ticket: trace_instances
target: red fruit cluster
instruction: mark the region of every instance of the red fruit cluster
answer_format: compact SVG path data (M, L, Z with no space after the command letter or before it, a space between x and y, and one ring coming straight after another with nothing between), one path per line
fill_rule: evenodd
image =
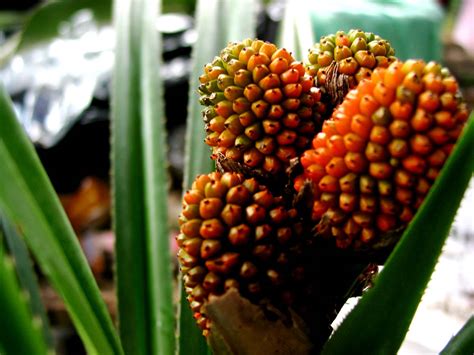
M236 171L257 177L259 181L236 172L214 173L198 176L184 196L178 239L178 255L186 291L195 319L205 335L209 334L210 322L206 314L206 305L212 297L221 295L231 288L237 289L242 296L257 304L269 302L277 307L290 306L301 316L314 334L320 334L338 306L341 278L353 278L352 270L327 267L327 263L333 262L332 243L321 243L308 232L314 225L318 234L330 238L338 248L377 249L375 243L385 236L389 238L407 226L424 200L460 135L469 113L459 94L457 80L437 63L412 60L401 62L393 58L394 50L387 41L374 34L357 30L326 36L310 51L306 68L289 53L271 43L250 39L230 44L210 63L205 66L199 88L206 130L205 142L212 147L212 159L226 157L218 162L219 169ZM266 187L283 190L278 184L281 180L293 182L296 194L285 199ZM299 164L290 164L290 160L298 157L304 172L293 179ZM312 199L310 209L304 210L307 196ZM334 295L332 302L322 296ZM294 207L303 212L299 216Z
M205 66L205 72L200 78L201 104L208 107L203 111L207 135L205 141L212 149L214 160L220 152L226 157L253 169L259 169L268 173L282 172L289 164L290 159L295 158L310 146L310 142L316 131L315 123L325 109L320 102L321 94L319 89L313 86L313 78L305 73L305 69L302 63L294 60L291 54L284 49L279 49L273 44L257 40L247 40L231 44L211 63Z
M452 149L468 116L468 110L459 98L457 81L444 69L433 61L427 64L421 61L393 62L388 68L376 68L370 79L363 80L355 89L349 92L343 102L334 112L330 120L324 122L322 131L312 141L313 148L304 152L300 159L305 172L294 180L295 190L300 190L306 180L311 182L314 192L312 219L319 223L320 231L335 237L338 247L371 243L381 234L406 226L420 206Z
M277 304L292 304L295 295L292 287L303 279L303 268L298 265L302 247L300 238L301 226L295 222L296 210L285 208L283 198L273 196L265 186L261 185L254 179L246 179L239 173L214 173L198 176L190 189L184 194L183 209L180 218L180 233L177 240L180 249L178 255L190 304L198 324L207 334L209 322L205 315L205 305L212 295L220 295L230 288L238 289L240 294L256 302L265 297L272 300Z

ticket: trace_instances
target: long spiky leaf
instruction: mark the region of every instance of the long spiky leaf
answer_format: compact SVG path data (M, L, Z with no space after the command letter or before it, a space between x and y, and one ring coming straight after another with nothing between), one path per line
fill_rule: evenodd
M98 288L72 228L53 188L31 144L16 119L11 102L3 88L0 88L0 110L2 117L0 133L0 160L2 164L0 171L0 207L10 221L21 229L27 244L44 273L63 299L74 324L89 353L118 354L122 353L120 343Z
M161 54L161 40L156 30L156 20L160 10L160 1L130 0L117 0L114 9L114 20L117 36L113 91L112 150L114 205L114 229L116 234L117 280L121 335L126 353L143 354L171 354L174 350L174 320L173 316L171 259L169 247L169 235L167 197L168 185L166 158L166 140L161 80L159 74Z
M49 347L53 347L53 339L49 325L49 321L47 317L46 311L41 299L38 280L34 269L33 264L25 244L17 229L4 217L0 210L0 232L3 230L5 242L8 252L14 261L19 283L24 292L28 293L29 304L32 314L41 320L41 324L42 334L45 342Z
M27 300L21 292L20 286L17 281L13 261L7 255L2 253L2 247L0 247L0 284L2 287L0 294L0 312L2 315L2 321L0 325L0 353L11 354L47 354L47 345L42 336L40 322L35 321L27 304ZM2 233L0 229L0 243L1 245Z
M465 354L474 353L474 314L469 319L456 335L452 338L441 352L440 355L448 355Z

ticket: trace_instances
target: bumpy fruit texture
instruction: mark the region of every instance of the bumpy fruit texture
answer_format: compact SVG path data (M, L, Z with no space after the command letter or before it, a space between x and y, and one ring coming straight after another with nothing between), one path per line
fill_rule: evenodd
M313 221L320 221L318 226L320 233L334 236L338 247L359 246L373 242L384 233L406 226L419 208L451 151L468 117L468 111L458 92L458 84L448 71L435 63L410 60L404 63L395 61L386 68L376 68L370 79L361 81L357 88L349 92L342 104L335 110L330 120L324 122L323 129L312 141L313 149L307 150L300 159L305 172L296 178L294 183L296 190L300 190L306 180L311 181L314 190Z
M312 76L317 78L317 86L323 86L327 83L328 69L332 63L337 63L337 73L349 76L349 82L350 88L354 88L363 78L370 78L373 68L380 67L386 67L395 60L394 51L389 42L372 33L364 32L360 30L353 29L346 33L342 31L321 38L320 42L315 44L308 54L308 59L307 72Z
M313 86L313 78L306 74L302 63L294 60L291 54L284 49L279 49L273 44L259 40L248 40L242 42L229 44L213 62L206 65L200 80L199 91L201 95L200 102L206 107L203 112L207 135L205 141L212 149L212 158L216 159L220 152L226 157L254 169L260 169L264 172L271 173L282 172L289 164L290 159L296 157L309 147L312 138L316 132L315 123L325 109L320 102L321 93L319 89Z
M246 179L239 173L214 173L198 176L190 189L184 194L183 209L180 218L180 233L177 238L179 248L178 257L184 277L185 289L197 323L207 335L210 323L205 314L205 304L212 295L220 295L230 288L237 288L241 295L255 302L265 299L271 300L275 304L290 305L294 299L294 286L303 279L303 268L298 264L302 250L300 238L300 224L295 222L296 210L285 208L281 197L274 196L254 179Z

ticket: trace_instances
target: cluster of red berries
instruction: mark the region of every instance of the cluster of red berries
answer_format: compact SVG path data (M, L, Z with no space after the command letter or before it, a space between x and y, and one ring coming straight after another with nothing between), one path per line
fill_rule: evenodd
M208 334L210 325L204 309L210 297L221 295L231 288L256 303L268 300L275 304L291 306L297 303L306 280L305 260L312 231L332 241L337 248L366 248L386 234L406 227L422 203L461 133L468 116L468 109L461 99L457 82L449 72L438 64L419 60L397 61L389 43L376 35L358 30L323 37L309 53L309 63L305 66L293 58L290 53L267 42L252 40L229 44L213 62L205 66L199 88L207 135L205 141L212 149L212 158L232 161L234 165L221 165L224 169L235 166L256 172L252 178L233 171L219 172L199 176L184 196L180 227L178 256L189 301L199 326ZM338 100L323 98L334 91L334 75L341 76L352 89L344 94L343 101L328 115L328 111ZM309 192L312 210L300 215L293 205L294 197ZM275 185L275 179L290 178L295 191L285 196L267 187ZM294 178L295 159L299 161L302 173Z
M207 107L204 112L207 135L205 141L212 148L214 160L220 152L227 158L254 169L269 173L283 172L289 165L289 161L309 147L312 138L316 132L315 122L320 121L320 114L326 110L320 101L321 97L320 89L314 86L314 78L305 73L305 67L301 62L295 61L291 54L284 49L279 49L273 44L259 40L246 40L242 42L229 44L213 62L205 66L204 73L200 78L201 103Z
M213 295L219 295L232 287L238 289L241 294L250 299L256 301L266 298L278 303L290 305L296 296L292 290L297 283L302 281L304 269L300 264L302 229L301 223L296 222L296 210L286 208L282 197L276 197L264 186L258 183L254 178L246 179L240 174L215 172L208 175L201 175L196 178L191 189L184 194L183 209L180 219L181 232L177 238L180 249L178 255L184 277L185 287L192 310L199 326L207 333L209 326L204 307L206 300Z
M410 60L404 63L395 61L387 68L376 68L369 79L363 80L356 88L348 93L342 104L337 107L330 119L324 122L322 130L312 141L313 148L304 152L300 160L305 172L296 178L294 184L296 190L300 190L306 180L311 181L314 193L312 217L315 222L322 221L321 231L336 238L338 247L347 247L354 243L369 243L382 234L406 226L420 206L457 140L468 117L468 110L459 97L457 81L436 63Z

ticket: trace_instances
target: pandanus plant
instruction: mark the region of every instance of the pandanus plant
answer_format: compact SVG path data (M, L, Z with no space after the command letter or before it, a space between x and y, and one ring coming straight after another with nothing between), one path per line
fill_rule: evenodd
M181 354L336 353L395 353L402 343L433 270L473 170L474 125L458 95L457 81L437 64L418 61L396 61L388 41L359 30L326 36L310 50L306 65L288 50L260 40L241 40L254 36L255 10L253 1L199 1L196 13L198 39L194 48L188 111L183 207L179 221L180 301L174 302L166 202L168 185L161 79L159 75L161 42L154 25L160 10L160 1L117 0L113 8L114 26L117 33L112 105L112 177L114 201L113 218L116 237L116 281L118 301L118 331L113 324L72 229L36 153L18 123L12 105L3 89L0 98L0 209L2 216L0 247L0 311L4 315L0 333L0 353L42 354L54 350L28 252L60 295L89 354ZM17 47L27 46L29 35L53 11L66 14L79 6L65 1L47 4L31 17L21 37L15 38ZM472 318L443 351L447 353L472 352L474 323ZM300 49L313 41L302 13L297 19L288 17L282 31L294 31ZM330 324L348 297L364 294L359 303L333 334ZM105 9L108 4L83 1L80 6ZM223 14L232 14L240 20L223 23ZM384 270L376 277L376 265L384 263Z

